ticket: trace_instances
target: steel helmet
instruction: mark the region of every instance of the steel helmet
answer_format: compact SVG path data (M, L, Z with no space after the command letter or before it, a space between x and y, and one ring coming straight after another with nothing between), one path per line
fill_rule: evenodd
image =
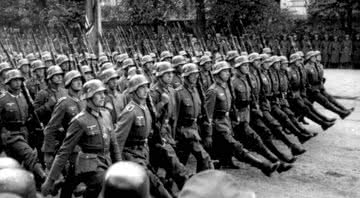
M115 68L115 65L114 64L110 62L108 62L104 63L101 67L101 71L103 71L111 68Z
M47 61L52 61L53 59L50 53L47 53L42 56L42 57L45 63Z
M211 62L212 61L210 57L211 56L205 55L200 58L200 62L199 65L201 66L208 62Z
M240 54L240 56L248 56L248 53L246 51L242 51Z
M32 173L22 169L18 168L5 168L0 170L0 192L1 192L13 193L20 196L24 198L32 198L37 197L36 192L36 187L35 183L34 176Z
M204 56L207 56L212 57L212 53L209 51L205 51L204 54Z
M129 93L131 93L135 91L141 86L149 84L149 82L145 76L141 74L136 74L134 75L130 78L129 83L128 89Z
M162 61L167 58L172 58L173 56L173 54L169 51L163 51L162 53L161 51L160 57L160 61Z
M225 61L220 61L213 65L212 70L212 74L214 74L214 75L219 73L224 70L229 69L231 69L231 67L229 63Z
M12 69L10 70L6 73L6 77L4 83L6 84L10 82L11 80L16 79L20 79L24 81L26 79L22 76L22 72L21 74L20 70L16 69Z
M306 53L305 60L308 60L312 57L318 55L314 52L316 51L310 51Z
M183 71L182 75L183 77L188 76L193 73L198 73L199 71L198 66L196 64L192 63L189 63L185 64L182 68L182 73Z
M280 57L278 56L273 56L272 55L271 60L270 66L274 65L276 63L281 61Z
M294 53L290 55L290 59L289 63L293 63L298 60L301 60L302 59L300 55L298 53Z
M142 198L149 198L150 194L150 190L149 179L147 175L146 171L143 167L136 163L128 161L121 161L123 162L118 162L114 164L106 171L101 197L106 198L116 198L120 194L125 197Z
M119 52L117 51L113 51L115 52L112 52L111 57L114 59L118 54L119 56Z
M198 64L200 61L201 60L197 57L191 57L191 62L195 64Z
M234 67L236 68L241 66L241 65L246 63L250 63L249 58L248 60L248 56L240 56L236 58L235 59L235 63Z
M268 54L260 54L259 56L261 61L264 61L270 57Z
M109 80L115 78L119 78L119 76L115 69L111 68L107 69L101 72L99 76L99 79L103 81L106 85L107 84Z
M83 86L83 92L82 99L88 99L94 97L92 96L98 92L107 90L106 89L106 88L102 81L98 79L94 79L87 81Z
M81 73L79 71L75 70L70 70L72 71L67 72L64 77L64 82L65 88L67 88L75 78L81 78Z
M261 58L259 54L255 52L254 52L250 54L249 53L248 60L249 58L249 62L254 62L256 60L260 60Z
M289 62L286 56L280 56L281 61L280 59L282 65L283 64L289 63Z
M265 54L270 54L271 53L271 49L268 47L264 48L263 47L262 53Z
M295 53L300 54L298 55L302 58L304 58L304 53L301 51L299 51Z
M33 68L33 71L35 71L39 69L45 69L46 67L44 63L42 63L44 62L40 60L36 60L31 63L31 67Z
M234 59L239 56L239 53L235 50L230 50L232 51L228 51L226 56L226 60L229 61Z
M51 66L47 69L46 74L47 74L46 78L47 80L52 78L55 75L60 74L64 74L64 73L60 66L56 65L52 65L54 66Z
M141 61L142 65L143 65L150 62L154 62L153 58L149 55L146 55L142 57Z
M90 60L97 60L97 56L94 54L90 54Z
M170 62L165 61L163 62L159 62L157 63L156 72L156 77L162 76L165 73L169 72L173 72L175 69L172 67Z
M122 53L124 54L120 54L115 57L116 62L118 63L122 63L125 59L129 58L128 54L126 53Z
M60 54L56 59L56 63L57 65L61 65L66 62L69 62L70 61L68 57L66 55Z
M0 73L1 75L3 71L4 72L12 69L12 68L8 62L3 62L1 63L0 64Z
M180 52L179 50L179 55L181 55L185 57L186 55L187 57L187 52L185 50L181 50Z
M181 65L183 65L187 63L185 57L181 55L176 55L178 56L174 56L172 59L172 61L173 67L177 67Z
M0 157L0 169L9 168L21 168L21 166L18 161L12 158L8 157Z
M100 56L98 60L98 63L100 67L104 64L108 62L109 62L109 60L107 56L105 55L101 56Z
M92 70L90 66L86 65L82 65L81 68L83 73L85 74L91 72L92 72Z
M133 60L134 59L128 58L127 58L123 61L123 65L122 68L125 69L131 66L135 66L135 64Z
M24 57L29 61L32 61L36 59L35 55L33 53L30 53Z
M25 65L29 65L30 67L30 61L27 59L20 59L18 64L18 68L20 68Z

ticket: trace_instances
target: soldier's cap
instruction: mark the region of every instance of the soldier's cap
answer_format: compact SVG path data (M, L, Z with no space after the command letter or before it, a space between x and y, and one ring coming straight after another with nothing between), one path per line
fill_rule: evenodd
M33 71L34 71L38 69L45 69L46 67L44 63L42 62L44 61L39 60L34 60L31 64L32 69L33 67Z
M230 61L234 59L239 56L239 53L235 50L231 50L227 52L226 59L228 61Z
M290 61L289 62L290 64L296 62L294 61L301 60L302 59L300 55L298 53L294 53L290 55Z
M270 66L271 66L278 62L281 62L281 58L278 56L272 56L271 58L272 60L270 64Z
M154 62L154 60L150 55L146 55L142 57L141 60L142 65L143 65L150 62Z
M209 51L205 51L204 54L204 56L209 56L211 58L212 57L212 53Z
M217 53L215 55L215 62L223 61L223 56L222 58L221 54Z
M245 51L243 51L239 54L242 56L248 56L248 53Z
M191 57L191 62L195 64L198 64L200 61L201 60L197 57ZM186 59L185 60L186 62Z
M65 88L68 88L73 80L77 78L81 78L82 77L80 72L77 70L72 70L68 72L67 72L64 77L64 84Z
M20 59L18 64L18 68L20 68L25 65L31 66L30 65L30 61L27 59Z
M6 77L4 81L4 84L8 84L11 80L16 79L21 79L23 82L25 79L20 71L21 70L16 69L12 69L6 72Z
M274 60L273 61L273 57L269 57L265 59L265 61L264 59L262 63L269 63L270 66L272 64Z
M98 63L100 67L104 64L108 62L110 62L107 56L105 55L101 56L100 56L98 60Z
M116 79L120 78L119 77L119 76L115 69L114 68L111 68L107 69L101 72L99 76L99 79L103 81L105 84L109 82L108 81L115 78Z
M137 68L135 67L130 67L129 66L127 79L130 80L133 76L137 74Z
M161 51L160 57L160 61L162 61L167 58L172 58L173 56L173 54L169 51L163 51L162 53Z
M102 65L100 70L103 71L110 68L115 68L115 65L111 62L107 62Z
M280 56L281 61L280 59L282 65L283 64L289 63L289 62L286 56Z
M302 59L304 57L304 53L301 51L299 51L295 53L299 54L299 55Z
M208 62L212 62L211 57L206 55L203 55L200 59L199 65L201 66Z
M171 72L175 71L175 70L172 66L170 62L164 61L166 62L157 62L156 67L156 77L162 76L164 73Z
M93 79L88 81L83 85L81 99L88 99L94 97L92 96L98 92L105 91L106 89L106 88L102 81L98 79Z
M134 74L129 80L128 88L128 92L131 93L135 91L140 87L144 85L149 85L150 83L147 79L143 74Z
M231 69L232 68L228 62L224 61L220 61L216 63L212 66L212 74L214 74L214 75L219 73L224 70L229 69Z
M180 52L179 50L179 55L185 56L184 57L188 55L186 51L185 50L181 50Z
M250 62L254 62L256 60L260 60L261 58L259 54L255 52L254 52L250 54L249 55L248 57Z
M7 62L3 62L1 63L0 64L0 74L3 74L1 73L12 69L11 65Z
M190 178L185 184L178 196L178 198L256 198L255 192L245 189L236 181L234 177L229 174L222 171L216 170L207 170L199 173Z
M146 172L144 168L136 163L128 161L121 161L123 162L118 162L114 164L107 170L105 175L103 188L101 194L103 198L117 198L120 194L122 197L141 198L150 198L150 188L149 179Z
M312 57L318 55L314 52L316 51L310 51L306 53L305 60L308 60Z
M36 198L36 188L33 174L25 170L17 168L6 168L0 170L0 192L5 193L5 192L9 193L13 193L18 195L24 198Z
M316 50L314 51L315 55L316 56L321 54L322 53L318 50Z
M243 56L240 56L235 59L235 63L234 67L236 68L241 66L242 65L246 63L250 63L249 58L248 60L248 56L247 56L241 55Z
M185 77L190 75L191 74L195 73L199 73L199 70L197 65L193 63L188 63L182 66L182 77Z
M42 57L44 61L52 61L53 59L50 53L46 54L45 53Z
M90 66L88 65L82 65L81 68L84 74L91 72L92 72L92 70Z
M124 54L120 54L115 57L116 62L118 63L122 63L125 59L129 58L129 55L126 53L122 53Z
M150 52L149 54L154 60L156 58L156 54L152 52Z
M187 63L185 57L181 55L177 55L177 56L172 57L172 61L171 62L173 65L175 67L186 64Z
M264 54L260 54L259 56L261 61L264 61L270 57L268 54L262 53Z
M33 53L30 53L24 57L30 61L32 61L36 59L35 55Z
M125 69L131 66L135 66L135 64L133 60L134 59L128 58L126 58L123 62L122 69Z
M265 48L263 48L262 53L265 53L270 54L271 53L271 49L267 47Z

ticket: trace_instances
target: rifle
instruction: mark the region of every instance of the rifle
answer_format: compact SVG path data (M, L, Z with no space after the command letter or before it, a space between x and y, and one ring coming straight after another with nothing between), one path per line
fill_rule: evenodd
M52 59L53 64L55 65L56 63L56 58L54 52L55 49L54 44L52 41L52 39L50 39L49 33L47 27L44 25L45 34L48 46Z
M34 33L32 31L32 37L36 48L38 53L39 53L39 56L41 60L43 59L40 48L35 37Z
M75 62L77 70L79 71L83 78L85 77L83 76L85 76L83 72L80 64L78 58L78 54L73 44L73 43L70 42L70 39L69 34L67 30L64 25L63 23L62 26L62 27L64 31L66 40L72 54L74 54Z
M20 52L21 52L23 59L25 56L25 55L23 47L20 42L19 39L18 34L15 35L16 42L19 47Z
M29 91L26 86L25 83L26 82L22 82L21 89L27 103L29 107L29 111L33 119L35 126L38 127L42 132L44 128L42 123L39 118L39 117L35 111L34 105L33 105L34 103ZM13 62L7 49L6 49L0 39L0 43L1 47L8 58L10 63L12 67L16 69L16 65L15 62Z

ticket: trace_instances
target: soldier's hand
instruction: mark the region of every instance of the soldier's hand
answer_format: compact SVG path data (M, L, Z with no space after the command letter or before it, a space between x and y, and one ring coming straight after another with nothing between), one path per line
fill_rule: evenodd
M54 155L53 157L52 153L44 153L44 158L45 164L47 169L50 170L54 159Z
M44 196L46 196L53 192L54 184L54 180L48 177L44 183L43 183L41 187L41 191Z
M169 95L165 93L162 93L161 97L161 101L165 104L169 103Z

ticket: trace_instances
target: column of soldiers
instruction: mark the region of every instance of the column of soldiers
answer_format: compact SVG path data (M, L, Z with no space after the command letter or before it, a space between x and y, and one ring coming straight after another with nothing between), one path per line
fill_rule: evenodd
M244 45L242 50L223 42L228 50L202 51L201 42L193 37L194 45L192 50L183 49L177 53L165 50L157 55L151 52L145 55L122 53L116 51L100 54L98 58L95 54L73 55L57 54L55 61L49 51L38 56L31 53L18 60L12 60L11 55L0 63L0 75L1 85L0 108L1 149L6 155L15 159L35 175L38 187L44 195L55 195L61 187L60 197L67 198L80 191L84 197L98 197L102 189L106 171L113 163L120 161L132 161L143 167L149 180L150 192L154 197L175 197L177 192L194 173L187 165L191 153L196 161L195 173L209 169L240 169L240 165L232 158L256 168L269 177L275 172L281 173L290 170L299 156L307 151L303 144L319 133L305 128L305 117L320 125L324 131L335 124L335 118L329 118L314 108L313 103L317 102L343 119L350 115L354 109L345 107L326 91L325 86L323 58L329 55L318 50L310 50L326 41L326 35L324 41L311 45L304 52L298 51L292 44L293 52L288 51L281 53L282 46L262 49L261 55L249 47L250 54ZM32 125L34 117L38 117L44 130L35 129ZM122 188L108 180L103 188ZM284 150L274 143L275 138L279 140L286 146ZM289 59L275 54L289 54ZM308 42L302 45L304 51ZM25 97L30 95L31 103ZM295 37L293 43L299 42Z

